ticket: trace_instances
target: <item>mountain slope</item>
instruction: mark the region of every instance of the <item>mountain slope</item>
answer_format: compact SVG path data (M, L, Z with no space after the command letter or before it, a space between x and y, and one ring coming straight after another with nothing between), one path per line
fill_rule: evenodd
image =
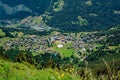
M38 15L42 14L46 11L50 4L51 0L33 0L35 1L31 0L1 0L0 3L0 15L2 15L0 18L6 19L4 18L10 18L11 19L16 18L21 19L19 18L24 18L30 15ZM10 12L11 12L11 14L6 14ZM18 17L19 16L21 17Z
M87 31L104 30L108 29L112 27L120 24L120 9L119 4L120 6L120 1L118 0L81 0L74 0L76 1L70 0L33 0L20 0L22 1L16 0L1 0L0 9L0 14L0 19L12 19L16 18L18 19L22 19L31 15L34 16L36 15L37 16L39 15L43 17L44 20L49 26L60 29L62 31ZM7 14L10 13L12 14ZM18 9L19 8L21 9Z
M64 0L64 5L65 3L63 10L59 12L54 12L56 11L51 10L51 14L48 15L51 16L51 17L48 22L49 25L53 27L57 27L65 31L74 31L91 30L102 30L107 29L111 27L120 23L120 9L119 4L120 6L120 1L118 0L101 0L103 1L99 0L74 0L76 1L70 0Z

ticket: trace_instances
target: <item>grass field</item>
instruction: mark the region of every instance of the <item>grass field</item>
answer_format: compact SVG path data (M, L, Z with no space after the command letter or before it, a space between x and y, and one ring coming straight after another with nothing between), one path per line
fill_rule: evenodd
M54 50L59 53L63 56L65 57L69 57L74 54L74 50L72 49L68 49L69 46L71 46L71 43L67 43L69 44L65 44L63 48L58 48L57 45L54 44L53 47Z
M2 30L1 28L0 30L0 37L5 36L5 34Z

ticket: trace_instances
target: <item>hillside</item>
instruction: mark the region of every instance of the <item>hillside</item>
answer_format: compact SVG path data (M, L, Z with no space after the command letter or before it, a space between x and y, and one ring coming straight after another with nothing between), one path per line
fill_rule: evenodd
M120 5L120 0L0 0L0 80L120 80Z
M31 0L1 0L0 3L0 15L3 15L1 16L0 17L2 19L7 19L5 18L10 19L18 18L16 19L22 19L31 15L35 16L36 15L40 15L44 13L46 11L47 11L48 8L51 2L51 0L33 0L35 1Z
M51 18L47 21L48 25L53 26L51 27L56 27L64 31L85 31L102 30L109 29L109 28L119 24L120 22L120 9L119 4L120 6L120 1L118 0L88 0L64 0L64 4L62 10L58 12L54 11L54 9L53 9L49 12L52 14L48 14Z
M50 74L49 73L49 68L53 73L57 70L60 73L59 76L63 73L68 75L72 75L73 77L65 79L66 80L72 80L76 79L76 77L80 79L84 79L86 78L89 80L93 80L100 79L104 80L113 79L120 79L120 73L119 75L120 67L120 33L120 27L116 25L116 27L110 29L106 31L94 32L89 32L69 33L63 33L55 31L49 32L38 32L34 31L17 29L5 28L1 28L1 32L2 34L0 38L0 56L2 59L1 63L0 61L1 67L2 67L0 71L3 71L3 74L10 70L6 69L6 64L8 64L7 66L11 65L11 66L16 64L17 62L17 65L21 65L23 66L22 70L21 67L19 66L16 68L19 69L20 68L20 72L17 77L21 77L23 78L27 76L21 75L21 73L28 71L27 70L29 69L25 68L25 71L23 71L24 67L23 68L24 64L28 67L30 68L30 73L32 74L35 69L35 71L36 76L39 72L41 74L38 74L44 77L39 79L44 79L46 80L46 76L43 76L41 72L42 70L45 74L49 74L50 78L52 74ZM9 74L10 74L10 78L16 77L14 76L16 75L11 75L11 73L8 74L5 75L9 76ZM34 80L37 77L33 75L31 75ZM58 45L62 45L62 47L58 47ZM64 80L63 76L60 80ZM8 61L5 60L7 59ZM50 80L52 79L47 79Z
M98 0L74 0L76 1L70 0L33 0L20 0L22 1L16 0L1 0L0 3L0 16L1 14L0 19L15 19L19 20L25 18L29 16L42 16L45 23L46 22L50 27L57 28L62 31L69 31L73 32L84 31L95 31L106 30L114 26L119 25L120 21L120 9L119 4L120 6L120 1L118 0L102 0L104 1Z
M79 80L78 78L74 78L76 77L69 74L61 71L51 69L39 70L38 70L33 66L27 63L15 63L3 60L4 59L0 59L0 73L1 77L0 75L0 80L57 80L55 79L60 80Z

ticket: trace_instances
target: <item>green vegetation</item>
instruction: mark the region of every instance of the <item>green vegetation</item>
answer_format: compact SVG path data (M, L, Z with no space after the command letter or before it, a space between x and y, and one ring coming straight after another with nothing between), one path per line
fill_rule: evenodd
M32 1L26 0L27 1L21 0L22 1L17 0L13 1L1 0L1 1L9 6L13 7L14 6L19 5L17 4L22 4L26 6L32 11L31 13L29 12L21 11L17 13L9 15L7 15L4 9L2 9L3 13L2 11L0 18L1 20L6 19L10 19L14 20L14 18L18 21L21 19L25 18L29 16L42 16L43 20L43 22L47 23L51 27L59 29L60 31L69 32L89 31L96 31L107 30L111 28L113 26L118 25L120 24L119 15L120 13L119 8L120 2L119 0L113 1L115 0L107 0L103 1L99 0L75 0L77 1L69 0L36 0ZM35 19L34 23L38 23L42 20ZM18 22L18 24L13 26L20 26ZM79 20L78 17L78 16L80 16ZM32 7L31 5L32 2Z
M0 18L0 75L0 80L120 80L120 5L120 0L62 0L1 0L2 5L0 5L0 8L2 12ZM23 9L19 12L9 15L6 14L7 10L5 10L9 5L13 11L15 6L16 6L20 4L19 8L24 8L21 5L30 8L30 13Z
M58 0L58 1L54 3L53 7L53 11L58 12L62 10L64 6L64 0Z
M35 24L39 24L43 23L42 17L40 15L39 17L35 17L33 20L34 25Z
M60 80L79 80L79 79L74 77L74 76L69 74L62 71L54 70L52 69L38 70L33 66L27 63L21 63L23 64L19 63L15 63L7 61L0 59L0 73L1 77L0 75L0 80L25 80L23 79L28 80L57 80L55 79Z
M85 32L73 33L69 33L63 34L65 33L55 31L50 34L43 36L39 36L39 32L34 35L32 34L36 31L27 33L23 29L23 31L16 29L2 28L3 30L2 31L6 33L6 37L1 37L0 40L0 76L1 74L0 79L3 80L15 80L19 79L20 80L24 79L29 80L58 80L88 80L119 80L120 78L120 73L119 75L120 69L120 44L119 39L120 41L120 34L119 36L120 31L119 26L114 27L110 29L111 30L96 32ZM43 49L40 50L39 46L38 48L38 52L32 52L32 48L37 46L38 45L42 45ZM62 43L63 47L58 49L57 45ZM28 45L27 47L31 47L26 50L26 47L24 44ZM19 44L20 38L21 40L20 44L21 43L23 43L23 45ZM39 44L38 43L39 41L44 42ZM43 51L45 47L46 49L47 47L46 51ZM14 44L11 44L13 40ZM49 43L50 41L51 39L51 44ZM8 45L12 45L10 46L8 48ZM37 44L35 44L36 41ZM15 44L16 46L13 45Z
M85 2L85 5L88 6L92 6L92 4L93 4L91 0L89 0Z
M80 27L81 26L85 26L88 25L88 21L85 19L84 19L80 16L78 16L79 22Z
M5 32L2 31L2 29L0 29L0 37L4 37L6 35Z
M84 26L88 25L88 21L85 19L84 19L80 16L76 17L78 18L78 21L77 22L73 22L73 21L70 23L75 24L79 24L80 26Z
M69 47L73 44L67 43L69 44L65 44L63 48L58 48L57 45L53 45L53 48L56 52L61 53L59 54L65 57L71 57L69 56L74 55L74 50L73 49L69 49Z
M0 46L3 46L6 41L10 39L9 37L5 37L1 39L0 40Z
M52 7L50 11L49 9L49 14L46 16L52 16L47 22L47 24L51 26L51 27L58 28L62 31L67 32L65 31L70 32L71 30L71 32L75 31L73 32L86 31L93 31L94 29L94 31L98 30L96 31L106 30L110 29L112 26L117 25L120 23L119 14L120 13L119 8L120 2L119 0L113 1L115 0L107 0L103 1L99 0L74 0L76 1L70 0L64 0L64 5L65 5L62 10L58 12L52 11ZM79 25L78 22L78 16L82 16L79 19Z

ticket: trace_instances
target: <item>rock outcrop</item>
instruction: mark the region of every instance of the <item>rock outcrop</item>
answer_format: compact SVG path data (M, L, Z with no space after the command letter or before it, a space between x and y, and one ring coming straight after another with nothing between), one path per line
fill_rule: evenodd
M5 14L10 15L14 14L18 12L23 11L32 13L32 10L28 8L28 7L23 4L22 4L12 7L0 1L0 13L4 13L2 11L6 12L5 13Z

